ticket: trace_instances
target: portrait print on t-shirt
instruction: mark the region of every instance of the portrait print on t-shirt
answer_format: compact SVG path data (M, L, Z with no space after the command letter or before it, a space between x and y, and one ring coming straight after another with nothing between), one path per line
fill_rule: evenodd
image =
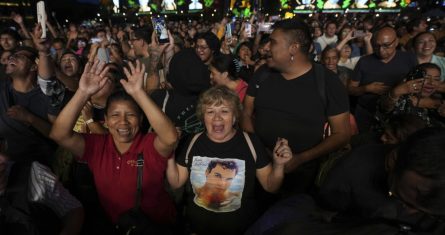
M245 182L245 161L243 160L227 158L228 159L213 158L198 156L194 156L192 163L190 177L190 181L195 195L194 200L195 204L210 211L217 212L231 212L241 208L241 200Z

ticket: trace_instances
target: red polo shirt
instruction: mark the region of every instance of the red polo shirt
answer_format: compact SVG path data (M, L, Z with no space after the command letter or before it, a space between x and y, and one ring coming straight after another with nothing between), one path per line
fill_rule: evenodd
M164 188L164 177L167 164L167 159L159 154L154 148L154 140L156 135L152 133L144 135L140 133L135 137L129 150L125 153L121 155L116 149L111 135L84 134L85 146L85 152L80 160L87 162L93 174L99 198L104 209L110 217L113 223L116 223L118 216L130 209L134 206L136 189L137 175L137 170L136 163L138 153L143 153L144 161L142 198L141 207L145 213L158 223L169 223L174 221L175 214L175 210L173 202Z

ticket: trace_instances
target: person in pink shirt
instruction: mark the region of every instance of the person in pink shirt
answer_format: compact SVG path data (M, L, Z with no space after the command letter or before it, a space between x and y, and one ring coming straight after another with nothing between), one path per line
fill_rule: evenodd
M236 61L233 57L226 55L217 55L212 61L209 67L211 73L210 77L212 85L222 85L227 87L231 90L235 91L238 95L242 103L245 96L247 90L248 84L243 80L238 77L237 74L238 69Z

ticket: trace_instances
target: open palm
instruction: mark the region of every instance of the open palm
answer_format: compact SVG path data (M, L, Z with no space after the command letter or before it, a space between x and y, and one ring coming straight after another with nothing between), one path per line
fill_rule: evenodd
M102 88L103 88L106 83L108 79L105 74L108 72L108 67L105 67L105 63L104 62L100 62L97 60L93 63L87 63L84 70L79 82L79 91L83 91L89 95L93 95L94 94Z
M143 90L143 82L145 74L145 65L141 63L137 60L135 64L135 66L132 62L128 63L129 67L130 67L130 71L126 68L124 68L124 72L127 78L127 80L122 79L121 81L120 81L126 92L131 95Z

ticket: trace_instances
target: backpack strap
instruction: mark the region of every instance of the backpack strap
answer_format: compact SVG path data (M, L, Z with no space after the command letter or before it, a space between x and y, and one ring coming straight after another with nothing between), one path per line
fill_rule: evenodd
M190 152L194 144L198 138L202 134L204 133L202 132L195 134L192 139L191 142L190 142L186 152L185 161L186 166L188 164L188 160Z
M250 150L255 162L256 162L257 159L257 155L254 147L250 137L248 133L244 132L243 131L244 138L245 138Z

